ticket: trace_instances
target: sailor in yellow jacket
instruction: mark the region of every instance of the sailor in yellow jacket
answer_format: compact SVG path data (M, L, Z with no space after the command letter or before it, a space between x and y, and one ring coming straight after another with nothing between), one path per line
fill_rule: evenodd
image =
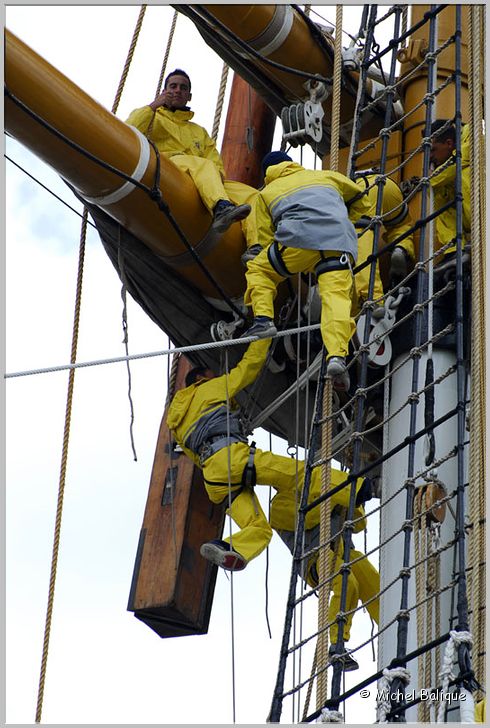
M434 193L434 211L440 209L449 203L454 202L436 218L437 245L436 249L454 241L445 251L443 255L449 255L454 253L456 249L455 241L456 233L456 205L455 201L456 187L456 131L453 124L444 119L438 119L432 123L431 132L432 138L430 160L435 173L429 180ZM469 125L463 125L461 136L461 156L462 176L461 174L463 247L470 242L471 227L470 170L470 130ZM449 161L448 166L442 167Z
M186 72L181 69L175 69L166 78L163 90L150 105L133 110L125 122L135 127L156 144L159 152L171 158L172 162L191 177L205 206L213 216L213 229L222 234L232 223L246 218L250 211L249 201L258 193L253 187L237 182L225 182L223 163L214 142L203 127L191 121L194 114L187 105L191 98L191 81ZM256 242L256 229L249 229L253 219L241 226L247 239Z
M369 210L368 204L355 183L340 173L325 170L311 171L294 162L283 152L278 151L267 154L262 164L266 182L255 201L255 211L262 250L258 255L247 263L245 305L251 305L255 319L251 328L242 335L272 336L277 332L274 323L274 301L278 284L287 277L300 272L314 272L318 281L318 289L322 304L321 321L321 334L328 355L327 375L333 378L334 387L345 390L349 388L349 379L345 359L355 326L351 313L352 269L357 258L357 236L351 220L357 220Z
M397 244L391 254L390 269L390 279L396 278L401 279L407 274L408 262L414 260L414 254L413 233L409 232L413 225L408 206L398 185L391 178L386 177L383 185L381 214L383 218L382 222L384 229L383 241L386 246L398 238L404 236ZM365 194L370 207L368 212L359 220L354 225L358 233L358 254L357 265L362 264L373 251L374 229L368 227L370 220L376 215L378 192L378 186L376 182L378 175L372 170L358 170L355 176L356 183ZM368 298L369 283L371 266L367 265L355 274L356 310L360 310L363 304ZM384 291L379 271L379 262L376 266L372 298L376 300L383 297ZM373 315L381 318L385 308L380 304L378 308L374 310ZM383 246L380 236L378 247L379 251Z
M351 547L350 554L350 570L348 576L345 609L346 613L357 608L359 599L363 603L374 621L379 624L379 602L380 578L379 573L364 554ZM277 493L272 500L270 510L270 523L292 552L293 551L298 508L300 501L300 495L296 496L293 490ZM332 580L331 587L333 593L328 606L328 622L333 623L329 631L331 646L329 652L331 662L337 654L342 662L344 671L357 670L358 664L346 650L338 650L336 646L338 635L338 624L334 621L341 608L342 573L338 573ZM358 478L356 482L356 506L354 512L354 533L365 530L366 522L363 504L375 494L373 481L368 478ZM348 511L351 487L347 486L331 496L331 536L340 530L341 522L340 513ZM319 545L320 504L305 514L305 551L312 550ZM302 576L311 588L316 588L319 582L317 566L318 553L314 553L309 559L302 570ZM339 572L343 564L343 554L336 553L336 548L332 545L330 573ZM331 468L331 488L334 488L346 480L347 473ZM314 501L320 494L320 479L312 478L308 502ZM354 614L347 614L343 632L343 642L348 642ZM340 535L335 543L343 540Z
M241 427L239 407L234 397L255 380L265 362L270 342L262 339L251 343L242 359L228 374L217 377L208 369L194 368L186 377L186 388L176 392L168 411L167 424L184 453L202 470L208 497L214 503L221 503L231 495L232 502L228 512L241 530L228 539L208 542L201 547L201 554L209 560L227 570L240 570L267 547L272 536L272 531L253 489L254 483L273 486L278 492L296 491L298 481L302 486L305 463L298 464L292 459L251 447Z

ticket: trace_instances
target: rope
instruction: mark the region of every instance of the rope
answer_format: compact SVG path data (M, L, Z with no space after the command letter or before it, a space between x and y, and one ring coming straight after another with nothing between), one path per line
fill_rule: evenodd
M340 117L341 89L342 67L342 27L343 5L336 5L336 26L334 46L334 65L332 95L331 129L330 152L330 161L329 166L332 171L338 171L339 157Z
M320 717L316 722L329 723L343 723L344 721L342 713L336 710L332 710L327 708L322 708Z
M225 96L229 66L224 62L222 69L220 84L218 94L213 125L212 129L211 138L216 142L218 135L219 128Z
M178 11L176 9L171 22L171 26L167 41L167 45L164 56L155 94L155 99L160 94L164 81L165 73L170 51L173 39L178 15ZM148 137L151 134L155 118L156 110L153 110L152 116L145 135Z
M456 678L456 674L452 671L454 663L457 658L457 651L460 644L467 644L471 647L473 640L471 633L467 631L462 631L450 630L450 638L447 643L443 658L443 662L439 678L442 686L441 691L441 700L440 698L437 714L437 722L441 723L445 722L445 711L447 704L444 698L448 693L450 681Z
M342 5L336 5L336 24L334 50L334 69L332 93L331 130L330 151L330 168L334 171L338 170L339 156L341 80L342 66ZM319 588L318 617L319 635L316 652L316 659L317 665L322 666L328 664L328 630L322 630L323 625L328 621L328 606L330 594L330 582L327 578L334 567L328 548L320 550L318 560L318 574L320 583L328 582L326 587ZM323 462L321 474L321 494L325 493L330 489L331 479L331 460L326 458L326 454L331 450L332 432L332 380L327 378L323 395L323 418L326 422L322 429L322 438L321 445ZM320 544L330 543L331 515L331 499L327 498L320 506ZM317 680L316 701L317 709L321 708L328 696L327 679L327 672L322 670ZM340 665L336 665L333 670L340 669ZM322 716L322 722L328 722Z
M410 673L408 669L400 667L389 669L387 668L383 670L383 676L379 679L377 694L376 717L377 723L387 723L387 715L391 710L391 703L390 698L391 686L394 679L398 679L407 685L410 683Z
M142 5L140 11L135 28L126 60L112 107L112 113L116 113L127 77L132 60L144 17L147 5Z
M62 451L60 473L55 524L47 607L38 692L35 720L36 724L41 722L44 695L46 671L49 646L56 581L62 518L70 431L75 373L73 369L69 372ZM87 222L88 211L84 208L80 239L79 255L75 302L75 306L71 350L71 362L75 363L77 350L84 265Z
M326 665L328 661L328 632L321 629L328 621L328 607L330 592L330 581L328 577L332 570L334 565L329 557L329 549L324 548L319 552L318 561L318 569L319 585L318 594L319 598L318 605L318 628L320 635L315 653L317 665ZM323 462L321 474L321 494L325 494L329 490L331 482L331 460L326 457L326 453L331 450L332 428L332 422L330 417L332 408L332 380L327 377L323 397L323 416L328 418L322 429L322 439L321 443ZM327 498L320 506L320 532L319 536L320 544L330 543L331 532L331 498ZM317 683L316 698L317 709L321 708L327 698L327 674L324 670L320 675ZM326 586L319 587L326 582L328 582Z
M32 375L50 373L67 369L74 369L123 362L130 360L163 356L180 353L185 353L245 344L257 340L258 336L250 336L241 338L215 342L205 342L201 344L191 345L166 349L154 352L150 352L83 362L79 362L29 370L7 373L4 374L4 378L13 378ZM272 338L279 338L300 332L304 332L308 330L318 330L321 324L313 324L308 327L304 326L280 331Z
M469 573L468 595L471 603L480 607L484 605L485 585L485 571L479 564L485 563L485 520L481 517L485 512L485 416L484 410L485 396L485 353L480 344L485 330L485 239L484 235L485 165L481 163L484 146L482 138L481 72L482 17L479 6L472 6L469 10L469 69L468 78L471 116L470 120L471 180L471 240L472 244L471 263L472 276L471 367L470 451L469 458L469 516L473 526L469 534L468 562L472 568ZM473 657L476 677L483 681L485 673L484 655L485 635L485 620L481 617L479 609L474 609L471 624L477 648Z
M47 662L49 646L59 550L68 453L72 409L75 372L74 368L70 368L69 374L60 474L52 556L47 608L38 692L35 722L41 722ZM84 266L88 210L84 206L81 226L78 269L77 276L73 330L70 363L75 364L77 351ZM130 46L111 112L116 112L126 79L145 12L147 6L142 6ZM131 438L135 460L134 444L131 430ZM123 297L124 307L125 312L125 301Z

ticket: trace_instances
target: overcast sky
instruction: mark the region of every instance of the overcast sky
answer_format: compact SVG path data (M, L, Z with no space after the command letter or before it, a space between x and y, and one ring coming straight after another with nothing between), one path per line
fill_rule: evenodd
M85 368L76 373L59 561L42 722L56 724L233 723L233 694L236 723L264 723L269 710L277 669L291 563L286 548L275 535L270 550L267 582L265 553L231 581L223 571L219 572L208 636L162 639L126 610L138 539L143 517L158 431L165 403L168 361L164 356L131 362L132 391L135 413L134 435L138 461L133 460L129 432L130 414L125 363ZM7 723L34 723L42 647L61 456L68 374L64 372L7 379ZM6 160L7 275L6 280L6 372L16 372L69 362L81 218ZM140 6L33 6L6 7L6 26L105 107L111 108ZM78 352L79 362L125 355L122 341L120 281L94 229L88 228ZM223 61L207 48L188 19L180 16L167 70L182 65L192 77L194 120L211 130ZM118 114L124 120L132 109L149 102L154 95L174 9L149 6ZM128 303L129 353L152 352L168 348L168 338L130 299ZM81 213L81 207L56 174L15 141L6 138L6 154ZM353 699L347 716L351 721L374 722L373 702ZM369 617L360 614L354 622L353 640L370 633ZM369 649L361 657L366 674L376 671ZM322 6L321 13L334 23L335 8ZM267 596L272 635L269 640L265 607ZM312 604L304 619L316 620L316 605ZM361 672L348 676L346 685L357 683ZM284 444L274 439L272 449L284 453ZM259 444L268 448L268 435L262 434Z

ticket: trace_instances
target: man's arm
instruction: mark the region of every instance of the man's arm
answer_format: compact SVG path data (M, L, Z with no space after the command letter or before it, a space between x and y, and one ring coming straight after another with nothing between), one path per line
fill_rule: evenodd
M226 374L221 377L223 390L223 398L225 399L227 394L230 399L256 379L264 364L267 357L267 353L271 343L271 339L260 339L250 343L246 352L238 364L229 373L226 379Z

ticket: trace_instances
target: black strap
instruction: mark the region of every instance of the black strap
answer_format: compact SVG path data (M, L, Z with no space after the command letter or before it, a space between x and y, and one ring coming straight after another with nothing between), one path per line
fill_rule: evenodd
M325 258L321 252L322 258L315 266L315 273L318 279L319 275L337 270L342 270L350 268L348 262L347 255L345 264L340 261L342 256L338 256Z
M256 443L252 442L250 446L249 458L245 467L242 474L242 487L254 488L256 484L256 469L254 464L254 460L256 449Z
M280 248L278 243L275 239L267 250L267 254L269 262L273 269L280 275L286 278L291 276L292 274L287 268L283 262L282 253L286 248L286 246L282 246L282 251Z

